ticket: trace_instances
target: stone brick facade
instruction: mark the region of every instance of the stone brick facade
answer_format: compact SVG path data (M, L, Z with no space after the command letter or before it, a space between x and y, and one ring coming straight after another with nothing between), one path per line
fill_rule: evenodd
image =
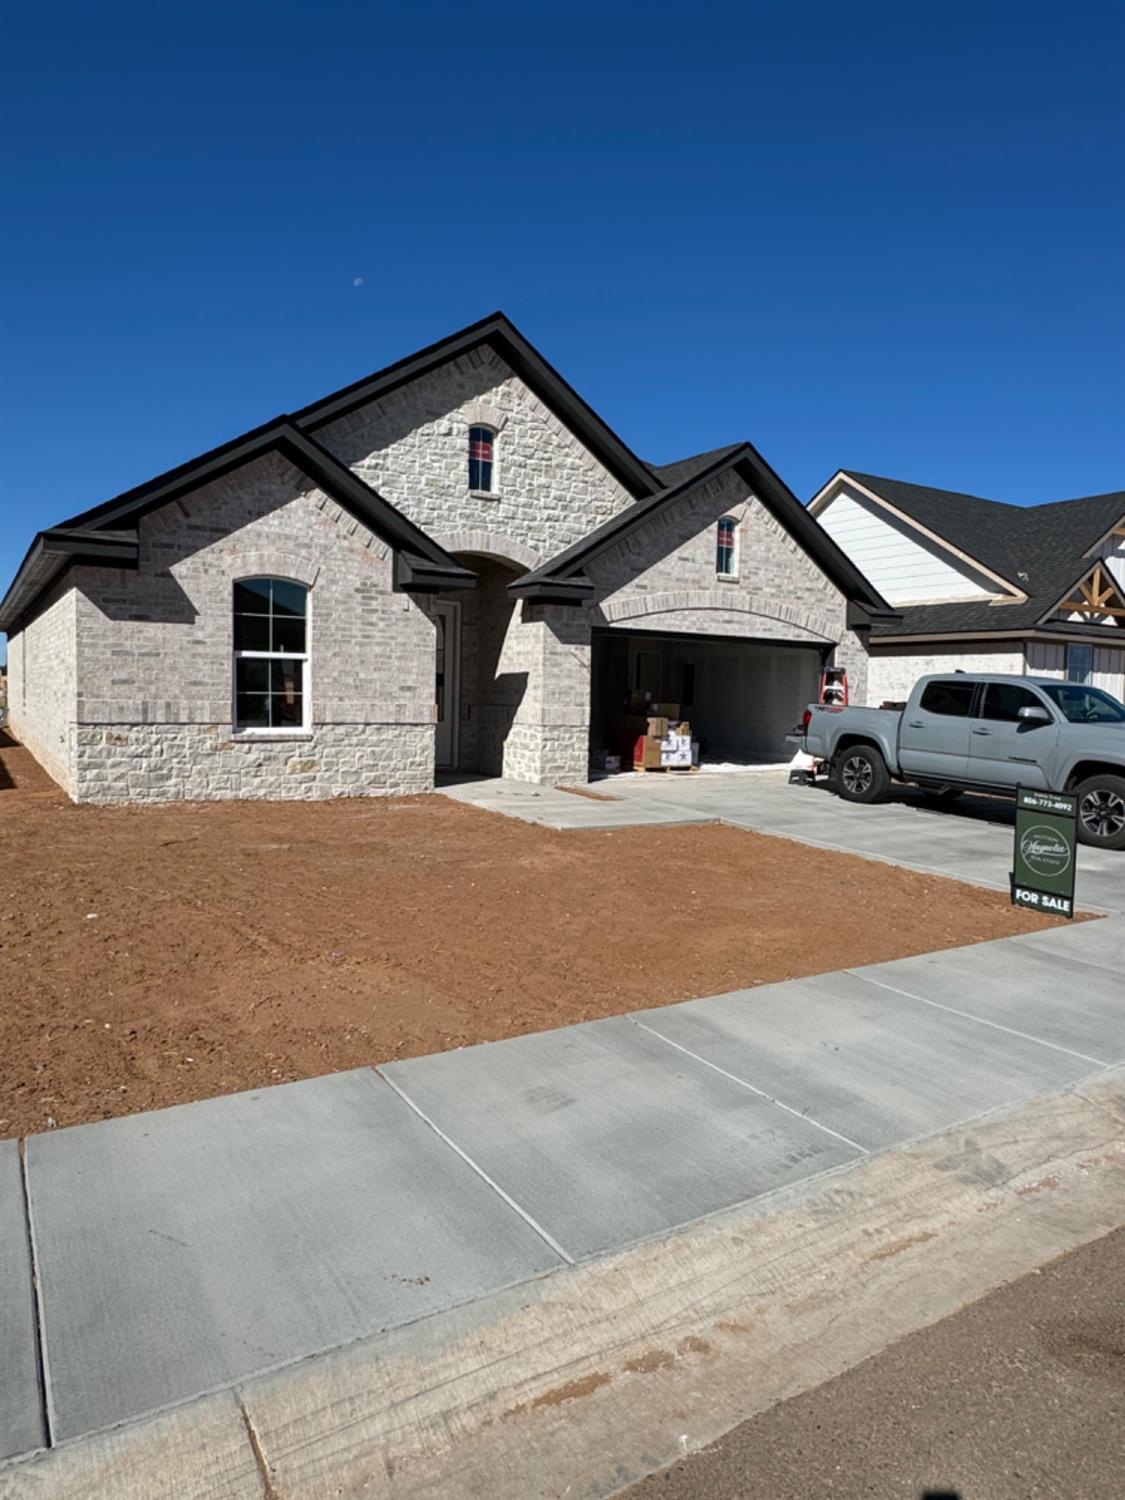
M488 350L471 353L315 431L319 442L436 539L477 529L546 559L575 542L630 503L632 497L505 363ZM493 498L468 491L466 457L469 430L484 414L488 425L498 427ZM523 560L505 552L503 560Z
M9 641L8 666L9 670L8 723L15 734L45 769L68 793L74 794L74 755L72 739L77 676L75 617L76 595L73 589L61 584L49 593L32 621Z
M53 708L15 716L12 727L74 797L84 801L138 801L240 797L305 798L423 791L433 785L434 624L425 607L408 595L392 592L392 558L386 546L279 457L270 455L141 519L141 559L137 572L78 567L61 601L15 638L18 658L26 642L38 668L27 676ZM309 678L312 700L309 732L235 733L232 726L232 589L236 578L278 575L309 588ZM61 743L52 758L44 741L48 735ZM69 675L59 669L68 653L75 666Z
M600 589L590 622L599 626L796 642L831 647L837 664L847 667L853 701L866 702L866 645L846 624L847 600L771 513L735 475L728 473L692 490L594 562L587 570ZM716 525L724 515L736 518L735 575L721 578L716 575Z
M247 797L308 798L421 791L433 785L435 746L435 624L431 602L393 588L394 558L387 545L280 456L259 458L140 518L137 571L79 566L11 643L11 725L72 796L88 802ZM696 633L834 647L861 693L866 659L862 643L845 628L845 599L744 484L729 475L694 489L590 564L597 597L584 608L514 601L506 585L618 514L634 499L504 361L487 350L466 355L314 431L316 440L478 575L479 589L457 594L461 623L459 765L548 784L585 777L589 756L592 632L595 628ZM255 575L292 579L308 587L310 715L307 733L236 733L232 726L232 593L234 581ZM468 428L484 424L497 432L493 489L485 495L468 489ZM738 519L738 578L715 578L715 522L728 513Z
M72 793L76 800L92 802L203 800L234 798L305 799L429 791L433 783L433 737L430 725L319 725L306 741L237 738L231 734L229 725L185 724L80 725L74 731L76 775Z

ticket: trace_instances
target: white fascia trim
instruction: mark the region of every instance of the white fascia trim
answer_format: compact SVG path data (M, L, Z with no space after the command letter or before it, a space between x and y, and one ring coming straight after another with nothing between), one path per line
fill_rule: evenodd
M841 486L845 483L884 510L964 564L1000 585L1014 602L1024 602L1028 594L1009 581L919 522L841 470L829 482L810 503L808 507L811 513L816 505L822 511L835 495L828 496L827 492L834 486Z
M1119 532L1125 525L1125 512L1091 545L1083 555L1088 558L1093 556L1104 543L1112 536Z

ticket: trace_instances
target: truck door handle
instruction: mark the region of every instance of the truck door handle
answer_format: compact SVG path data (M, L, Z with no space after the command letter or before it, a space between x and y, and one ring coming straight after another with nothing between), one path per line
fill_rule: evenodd
M908 727L917 728L921 728L925 727L923 721L908 721Z
M975 735L987 736L993 732L985 728L974 728L971 732Z

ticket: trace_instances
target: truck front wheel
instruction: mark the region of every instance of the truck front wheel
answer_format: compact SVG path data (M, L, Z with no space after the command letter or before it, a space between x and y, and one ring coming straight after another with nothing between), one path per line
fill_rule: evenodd
M841 752L836 761L833 778L838 795L845 800L861 803L871 803L885 796L890 784L890 777L884 760L878 750L868 745L856 745Z
M1111 774L1103 774L1090 777L1080 783L1075 790L1078 803L1078 837L1081 842L1092 847L1114 850L1125 849L1125 779Z

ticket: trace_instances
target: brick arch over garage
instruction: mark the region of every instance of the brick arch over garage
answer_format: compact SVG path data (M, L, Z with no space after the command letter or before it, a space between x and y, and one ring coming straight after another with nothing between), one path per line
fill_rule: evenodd
M483 530L466 530L432 537L434 541L450 554L466 553L487 557L495 561L519 566L526 570L539 567L542 560L538 553L510 536Z
M628 623L640 625L642 621L665 615L691 613L699 611L720 611L725 614L761 618L800 631L812 641L828 645L838 643L841 629L828 617L799 607L757 595L741 595L722 589L696 591L674 591L610 599L595 612L593 623L616 625Z

